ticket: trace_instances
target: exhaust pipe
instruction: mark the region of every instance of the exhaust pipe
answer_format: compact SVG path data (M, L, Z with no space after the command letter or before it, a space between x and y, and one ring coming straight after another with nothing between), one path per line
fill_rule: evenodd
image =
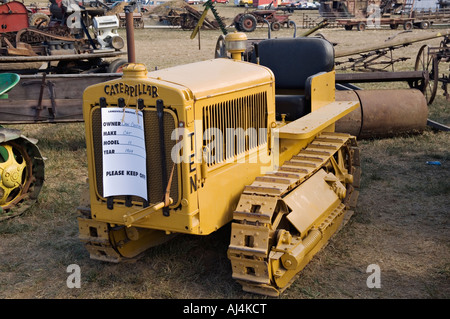
M125 6L124 11L125 11L126 23L126 27L127 47L127 51L128 63L135 63L136 61L134 39L134 31L133 12L136 5L136 4L137 3L133 2L129 5Z

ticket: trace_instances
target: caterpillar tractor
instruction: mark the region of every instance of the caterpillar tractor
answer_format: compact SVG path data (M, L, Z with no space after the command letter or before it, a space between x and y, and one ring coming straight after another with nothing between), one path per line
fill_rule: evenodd
M334 49L328 41L317 38L268 39L266 59L272 59L272 68L242 61L246 37L243 33L233 33L226 36L226 44L232 58L220 58L149 72L143 64L129 63L123 70L123 77L88 87L83 94L83 111L85 124L88 162L88 189L78 209L79 238L84 244L92 259L114 262L136 257L145 250L168 240L177 234L208 235L231 222L231 233L227 255L232 269L232 276L246 291L276 297L289 286L303 268L351 216L357 200L360 175L359 152L355 137L345 133L336 133L334 127L337 120L359 107L359 100L335 101ZM285 41L305 59L280 59L277 47ZM264 46L259 45L259 53L263 54Z
M24 136L18 130L5 128L0 125L0 222L23 213L31 204L35 202L42 187L44 180L44 160L36 144L37 140ZM19 81L19 75L12 73L4 73L0 75L0 99L6 98L8 93Z

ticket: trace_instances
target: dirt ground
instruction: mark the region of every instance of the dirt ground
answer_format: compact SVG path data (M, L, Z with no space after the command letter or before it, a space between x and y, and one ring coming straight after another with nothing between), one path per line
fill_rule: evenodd
M46 158L46 182L37 204L23 215L0 224L0 298L87 299L164 299L168 298L183 299L260 299L264 297L246 293L231 279L231 268L226 257L230 230L229 225L206 237L182 235L167 243L147 251L132 263L112 264L90 260L87 252L79 241L76 209L87 174L86 154L83 123L69 124L16 126L26 135L37 138L42 152ZM280 299L446 299L450 297L450 255L449 210L450 204L449 133L426 130L423 134L381 139L358 141L361 151L363 176L357 208L351 220L307 266ZM161 68L213 58L216 41L221 31L201 31L200 46L197 39L189 39L190 31L147 28L135 32L137 60L146 64L148 69ZM338 43L335 50L383 42L392 35L399 38L438 32L443 29L421 30L400 34L401 30L370 30L362 32L339 29L323 29L319 31L328 40ZM438 97L430 108L430 118L450 126L449 104L443 97L441 88ZM396 56L407 56L409 60L399 64L398 70L412 70L416 54L422 42L395 51ZM77 264L81 271L81 288L67 288L67 266ZM232 17L238 10L230 5L217 5L219 13ZM260 28L248 37L267 37L267 29ZM293 30L281 30L276 36L291 36ZM425 42L431 45L439 44L439 38ZM426 161L439 161L442 165L428 165ZM393 84L387 84L379 88L391 88ZM371 288L375 282L382 286ZM379 280L372 281L374 273Z

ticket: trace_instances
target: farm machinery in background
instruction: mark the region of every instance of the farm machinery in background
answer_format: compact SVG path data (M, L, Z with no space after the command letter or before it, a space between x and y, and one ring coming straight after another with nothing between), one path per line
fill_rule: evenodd
M8 2L0 5L0 14L2 25L0 32L0 70L6 72L14 72L22 74L47 73L83 73L116 72L119 62L110 63L106 58L115 58L122 61L122 66L126 61L117 58L124 53L120 50L124 47L124 41L117 33L119 22L117 16L104 16L105 9L93 7L80 7L75 0L52 0L50 7L51 17L48 22L30 26L27 9L23 4L17 1ZM94 35L89 32L89 28L92 24Z
M450 67L450 29L439 32L422 34L414 37L409 37L401 39L394 39L395 37L388 39L382 44L377 44L358 48L342 50L336 49L336 66L337 70L345 70L360 71L357 73L340 73L337 77L337 82L351 83L404 81L408 83L411 88L419 89L424 95L428 104L432 104L436 96L439 82L447 100L450 100L450 96L448 90ZM430 46L426 44L421 46L416 56L413 71L394 72L394 64L409 59L409 57L400 57L394 58L393 51L417 42L421 42L442 37L439 46ZM439 70L441 64L441 70Z
M267 9L263 9L251 10L247 8L244 12L239 14L233 19L233 23L236 29L237 30L243 32L253 32L256 28L258 24L262 24L269 23L269 28L273 31L278 31L282 27L290 27L290 22L294 22L289 20L291 15L285 13L281 15L277 9L271 9L270 7Z
M198 25L203 29L212 30L225 29L225 18L218 16L215 6L215 1L208 1L203 2L204 11L198 11L193 7L186 3L181 4L177 7L172 7L164 14L160 15L160 21L164 21L173 26L180 26L184 30L191 30L198 29ZM255 30L258 24L268 23L272 31L277 31L283 26L289 27L294 22L289 20L290 14L280 14L278 10L273 9L255 10L246 8L244 12L236 15L231 23L238 31L251 32ZM206 14L210 9L216 19L209 19Z
M214 5L211 1L206 1L203 5L206 9L202 11L197 10L187 2L175 3L171 6L164 7L159 16L159 21L174 26L180 26L184 30L194 30L201 20L201 28L208 30L217 30L225 28L224 22L224 18L218 16L213 19L209 19L206 14L210 8L214 15L216 11Z
M439 3L439 7L437 1L426 1L418 2L414 0L322 0L319 10L319 14L323 17L336 22L347 30L351 30L355 27L358 31L363 31L368 27L379 27L383 25L387 25L392 29L397 29L400 25L406 30L410 30L415 27L422 29L427 29L434 23L448 23L450 20L450 8L443 3Z

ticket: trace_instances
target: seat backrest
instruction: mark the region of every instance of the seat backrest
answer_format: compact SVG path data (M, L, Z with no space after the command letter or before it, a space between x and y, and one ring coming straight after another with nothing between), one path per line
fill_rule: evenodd
M304 91L306 80L310 76L322 72L331 72L334 68L334 49L332 44L326 40L319 38L300 37L298 38L283 38L263 40L257 44L257 52L260 64L271 69L275 76L275 81L276 89L300 89Z

